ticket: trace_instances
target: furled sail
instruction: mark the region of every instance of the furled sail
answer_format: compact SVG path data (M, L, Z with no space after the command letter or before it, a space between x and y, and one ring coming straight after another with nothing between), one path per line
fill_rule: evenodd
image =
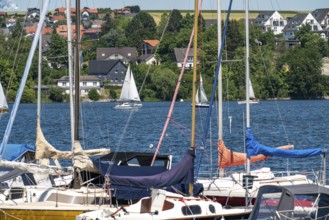
M301 158L314 156L319 155L325 151L321 148L317 148L300 150L290 150L288 151L271 147L266 146L259 143L253 136L250 129L246 129L246 143L247 155L250 156L254 156L259 154L263 154L263 155L276 157L291 158Z
M53 159L56 164L56 165L60 167L60 165L57 160L58 159L70 159L73 157L74 153L71 151L60 151L58 150L47 141L42 131L40 124L40 120L38 118L37 122L36 135L36 147L35 158L40 160L42 165L49 165L49 159ZM78 155L79 155L85 154L87 158L88 156L103 155L110 153L110 149L103 149L105 148L97 149L86 150L82 152L79 151L83 151L82 150L81 146L77 146L75 149ZM88 159L83 160L80 155L79 157L81 159L76 159L83 161L87 160ZM78 166L82 168L81 164Z
M247 157L246 153L236 152L232 151L227 148L222 140L218 140L218 149L219 165L218 163L219 168L224 168L228 167L233 166L245 165ZM255 156L251 156L250 161L252 163L267 159L269 157L262 154L259 154ZM284 146L277 147L280 149L286 150L291 149L294 147L291 145L286 145Z

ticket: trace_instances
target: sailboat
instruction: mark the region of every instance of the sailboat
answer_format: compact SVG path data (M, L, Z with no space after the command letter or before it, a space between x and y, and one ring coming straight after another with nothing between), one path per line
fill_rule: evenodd
M248 81L249 93L249 104L258 104L259 102L256 98L254 92L252 84L250 79L250 77ZM242 100L244 101L238 101L238 104L246 104L246 100Z
M81 214L76 218L77 220L90 219L98 219L105 220L116 219L121 220L144 219L162 220L187 219L214 219L227 217L234 219L240 219L249 215L251 209L239 208L231 208L227 209L217 203L206 198L193 196L195 194L194 187L194 168L195 146L195 114L196 88L195 84L196 80L196 68L194 68L193 77L192 106L192 117L191 140L191 144L187 152L179 163L172 169L159 174L148 176L138 177L109 175L112 184L120 183L129 186L143 187L147 186L153 188L151 196L145 197L135 204L128 206L116 208L108 208L87 213ZM173 185L175 183L188 184L188 196L183 195L166 191L160 188ZM194 55L196 58L197 50L198 9L198 0L195 1L194 40ZM196 67L196 60L194 63L194 67ZM172 104L176 99L174 98Z
M219 132L218 147L218 155L219 161L218 168L219 170L218 177L209 179L210 178L199 178L198 182L202 183L204 187L204 195L214 199L222 204L234 206L246 205L250 203L253 203L257 195L259 187L266 185L278 185L280 186L305 184L314 182L312 180L308 179L306 175L300 174L276 177L269 168L264 168L252 171L250 171L250 162L254 162L266 159L267 157L278 156L304 157L308 157L322 154L324 150L317 148L303 151L301 150L291 150L292 146L282 146L282 149L278 149L265 146L257 142L252 135L250 128L250 115L249 91L250 87L246 86L246 143L247 153L237 153L227 149L225 145L221 132ZM246 0L246 81L246 85L250 85L249 70L249 15L248 11L249 4L248 0ZM246 172L236 172L228 176L224 176L222 170L228 166L246 165ZM208 116L206 126L208 126L211 113L211 108L209 108ZM213 87L210 105L213 103L215 91ZM219 72L220 64L220 57L219 55L216 73ZM220 53L222 55L222 49L224 45L225 37L221 44ZM207 130L205 129L204 139L207 136ZM215 77L219 77L218 73ZM215 84L218 80L214 80ZM219 125L220 129L223 125Z
M8 112L9 109L8 106L5 95L3 89L1 82L0 83L0 114L3 113Z
M200 78L199 87L196 93L196 107L199 108L207 108L209 107L209 103L205 92L203 86L203 82L201 74L200 73Z
M119 100L120 103L113 107L115 109L137 109L142 107L142 102L141 104L139 94L138 92L134 78L134 77L129 64L126 74L122 88Z

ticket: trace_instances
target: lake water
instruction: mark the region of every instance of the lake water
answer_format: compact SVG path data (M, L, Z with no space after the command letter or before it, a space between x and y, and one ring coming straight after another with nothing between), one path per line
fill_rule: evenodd
M87 149L103 147L109 148L113 151L131 151L154 152L157 145L165 123L171 102L152 102L143 104L143 108L135 112L111 109L116 103L81 103L81 114L80 133L82 145ZM306 101L263 101L259 104L251 106L250 117L251 128L256 139L262 144L275 147L280 145L293 144L296 150L317 147L328 148L329 135L328 131L329 123L329 102L325 100L308 100ZM175 164L190 145L191 109L191 102L177 102L171 121L160 149L160 154L173 154ZM42 128L47 140L57 148L61 150L71 150L70 139L70 127L69 106L67 102L57 104L42 104ZM244 147L245 105L239 105L234 101L223 103L223 126L224 138L226 146L236 151L243 151ZM10 136L9 143L17 143L34 144L35 140L36 118L36 104L21 104ZM252 168L263 166L270 167L274 170L280 170L319 171L322 166L320 157L316 156L308 159L289 159L271 158L264 162L252 166ZM215 106L211 122L211 128L209 132L209 138L213 143L207 145L201 161L202 169L215 172L217 160L217 149L216 145L218 126L217 108ZM197 109L196 148L201 149L201 134L203 134L203 125L208 109ZM3 136L10 113L0 116L0 135ZM243 167L236 167L232 170L243 169ZM196 154L200 155L199 149Z

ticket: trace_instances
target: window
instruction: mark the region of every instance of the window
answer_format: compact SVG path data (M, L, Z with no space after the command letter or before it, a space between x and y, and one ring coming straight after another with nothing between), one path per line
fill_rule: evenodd
M186 206L182 207L182 210L181 210L184 216L185 215L192 215L201 214L201 207L198 205L192 205L190 206Z
M66 86L66 82L62 82L62 86Z
M93 82L93 86L97 86L97 82Z
M83 86L87 86L87 82L83 82Z
M188 56L188 61L193 61L193 56Z

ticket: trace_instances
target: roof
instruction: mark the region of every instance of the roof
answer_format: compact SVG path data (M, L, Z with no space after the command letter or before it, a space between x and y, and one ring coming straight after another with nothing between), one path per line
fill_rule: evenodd
M317 21L317 22L321 23L328 15L329 17L329 8L324 8L320 9L316 9L313 11L311 13Z
M88 70L88 74L93 75L105 75L120 62L121 63L124 65L120 60L91 60L89 61Z
M135 47L115 47L111 48L97 48L97 60L102 60L106 59L112 55L118 54L121 55L127 59L132 60L136 60L137 58L137 51Z
M149 60L155 56L154 54L144 54L140 56L139 59L141 61L145 61L145 62Z
M287 21L287 25L283 28L283 31L294 30L298 29L296 28L300 26L301 26L302 22L304 21L308 14L306 13L300 13L302 14L298 14L291 18Z
M177 63L178 62L183 62L184 60L187 49L188 48L174 48L174 51ZM193 58L193 48L190 48L188 55L188 56L192 56Z
M80 76L80 81L101 81L98 77L94 76ZM69 81L69 77L68 76L64 76L59 79L57 80L60 81Z
M143 42L144 42L152 46L152 47L156 47L159 43L159 40L155 40L157 39L153 40L143 40Z
M61 15L55 15L52 17L53 21L65 21L66 20L65 16Z
M255 20L264 22L268 20L275 12L276 11L261 11L258 15Z

